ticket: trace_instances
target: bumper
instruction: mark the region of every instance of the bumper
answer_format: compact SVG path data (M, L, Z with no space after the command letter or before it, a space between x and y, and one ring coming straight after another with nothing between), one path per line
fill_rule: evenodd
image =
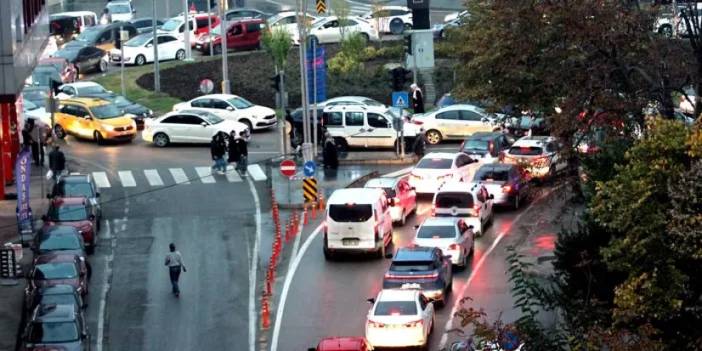
M406 347L423 346L427 343L427 339L423 332L423 330L418 328L399 328L386 327L382 328L366 328L366 338L373 347Z
M494 196L493 203L493 204L504 205L509 203L512 196L510 193L498 192L500 193L490 193Z
M358 238L344 238L342 239L325 240L326 245L326 249L333 252L358 252L360 253L375 252L381 249L382 241L368 240L354 240Z
M402 289L406 284L419 284L419 289L428 299L435 300L443 300L444 294L444 287L442 282L440 281L418 283L409 279L405 280L383 280L383 289Z
M147 142L152 143L153 141L153 134L149 132L142 132L142 139Z
M105 133L103 133L105 139L110 140L132 140L136 137L137 133L136 132L136 127L135 129L128 131L124 131L120 132L116 131L109 131Z
M274 119L268 119L256 120L256 122L252 129L256 130L265 129L273 127L277 125L277 119L273 118Z
M117 55L111 55L108 55L109 59L109 62L115 64L120 64L121 62L121 56ZM126 64L134 64L134 58L129 57L123 62Z

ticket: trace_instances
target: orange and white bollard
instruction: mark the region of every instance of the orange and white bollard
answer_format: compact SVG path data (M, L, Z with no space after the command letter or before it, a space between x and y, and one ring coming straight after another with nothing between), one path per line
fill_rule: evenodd
M270 326L270 314L268 298L265 296L263 296L261 302L261 314L262 328L267 330Z

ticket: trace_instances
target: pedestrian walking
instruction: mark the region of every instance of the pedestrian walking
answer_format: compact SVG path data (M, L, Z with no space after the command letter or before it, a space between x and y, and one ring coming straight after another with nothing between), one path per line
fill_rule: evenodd
M180 274L182 269L182 272L187 272L185 265L184 265L181 253L177 251L174 243L169 243L169 251L166 255L164 264L168 267L169 271L170 280L172 285L172 291L175 296L179 298L180 291L178 283Z
M411 95L412 107L415 114L420 113L425 113L423 95L423 93L416 83L412 83L410 87L411 91Z
M112 22L112 18L108 8L104 8L103 11L103 12L100 18L100 24L103 25L109 24Z
M338 169L338 151L333 137L327 132L325 135L325 139L323 149L323 161L325 168Z
M226 170L226 162L224 157L226 152L226 143L221 133L216 133L212 138L210 148L211 156L214 161L213 170L218 172L223 175Z
M65 156L60 149L58 145L54 145L53 150L49 154L48 159L49 157L49 168L52 173L52 177L55 183L57 182L59 177L64 174L66 165Z
M245 131L243 131L237 136L233 131L234 137L234 148L239 158L236 165L237 170L242 176L246 176L248 161L248 148L247 143L245 139Z
M423 128L420 128L419 132L416 136L413 145L413 151L418 158L422 158L425 154L426 150L426 136L425 132Z
M30 147L33 161L35 165L39 165L42 158L40 154L39 142L41 135L40 127L39 129L35 124L34 119L27 119L22 132L23 141L26 146Z

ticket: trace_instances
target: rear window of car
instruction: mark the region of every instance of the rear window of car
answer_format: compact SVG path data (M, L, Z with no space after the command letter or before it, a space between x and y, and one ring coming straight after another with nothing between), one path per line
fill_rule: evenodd
M70 294L55 294L53 295L43 295L41 298L41 303L47 305L53 304L60 305L68 305L77 303L75 296Z
M543 151L544 150L540 147L524 147L514 146L509 149L509 154L513 155L528 156L532 156L541 155Z
M450 169L453 163L453 159L445 158L424 158L417 164L416 168L422 169Z
M48 218L59 221L76 221L83 220L87 219L87 213L86 208L82 205L66 205L62 206L50 206L48 213Z
M345 204L343 205L330 205L329 212L330 218L336 222L365 222L369 220L373 213L371 204Z
M435 207L440 208L449 208L453 207L464 208L469 208L473 206L473 198L472 194L465 192L441 192L436 195Z
M500 169L498 170L489 168L487 169L479 169L474 178L474 180L479 181L507 181L509 178L509 169Z
M45 322L43 323L32 323L29 335L29 341L35 343L63 343L75 341L79 339L79 332L76 324L72 322Z
M434 270L433 261L429 260L417 260L413 261L393 261L391 265L389 270L393 272L418 272L429 271Z
M76 267L73 263L62 262L60 263L52 263L40 264L36 265L35 270L34 279L42 280L53 279L71 279L77 277L78 273Z
M58 190L58 194L65 197L82 197L91 198L94 196L92 187L90 183L71 183L61 182Z
M80 248L80 244L79 240L76 236L64 235L59 236L50 236L40 243L39 249L43 251L60 250L71 250Z
M375 311L375 315L378 316L403 315L417 315L416 301L382 301L377 303Z
M417 234L417 238L424 239L439 239L456 238L456 228L453 226L422 226L419 230Z

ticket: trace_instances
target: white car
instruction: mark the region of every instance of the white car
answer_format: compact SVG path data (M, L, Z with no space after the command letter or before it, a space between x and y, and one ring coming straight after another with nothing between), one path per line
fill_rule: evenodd
M373 304L367 315L367 319L365 327L365 337L373 347L427 347L435 318L435 311L433 303L418 290L385 289L379 292L376 298L371 298L367 300Z
M177 37L179 41L183 41L184 43L185 38L184 34L185 28L185 23L182 15L168 19L157 31L160 33L169 34ZM190 42L193 46L197 39L196 34L197 27L197 23L195 17L189 16Z
M409 184L406 178L381 177L369 180L364 187L367 188L378 188L384 190L390 207L390 212L393 222L398 222L404 225L408 216L416 212L417 207L416 198L416 193Z
M474 236L473 227L468 225L463 219L451 217L430 217L425 219L423 223L417 227L417 231L412 244L424 247L435 247L440 248L443 254L451 256L450 260L453 265L465 268L468 262L468 257L472 256L474 251Z
M410 173L409 178L409 184L415 189L417 193L435 193L440 186L445 182L454 181L469 181L473 176L481 164L466 154L460 153L452 153L432 152L424 156L415 166Z
M251 131L270 128L277 125L276 113L273 109L258 105L253 104L245 99L236 95L228 94L211 94L198 97L186 102L181 103L174 105L173 110L175 111L194 108L201 109L215 114L222 118L236 121L246 124Z
M148 62L154 62L153 37L153 33L149 33L139 35L124 43L123 49L124 51L124 64L134 64L140 66ZM170 60L174 59L181 60L185 58L184 43L172 35L166 34L158 34L158 51L159 61ZM114 48L110 50L109 58L111 62L117 64L121 63L121 49Z
M560 154L561 145L555 137L547 136L526 136L517 140L504 155L504 163L520 165L527 171L532 178L552 178L567 168L568 164L567 160Z
M328 133L333 137L339 148L344 149L350 147L372 147L395 148L399 140L397 131L393 128L393 121L399 119L390 109L384 107L340 104L324 107L322 119ZM411 140L416 137L418 130L416 125L404 122L403 129L404 136Z
M246 136L246 141L250 140L250 135L248 127L241 123L229 120L225 120L211 113L205 111L192 109L179 111L170 112L163 116L153 120L146 120L144 129L142 133L142 138L146 141L154 144L159 147L164 147L172 143L209 143L214 135L221 132L228 135L234 130L239 136L243 131Z
M105 8L108 10L111 17L112 22L126 22L131 21L134 17L136 10L132 5L131 1L112 1L108 2Z
M373 28L382 33L387 33L400 34L406 30L412 29L413 23L412 10L404 6L382 6L377 9L368 12L361 17L369 22Z
M497 115L491 114L479 107L467 104L457 104L444 107L426 114L417 114L412 117L412 123L419 125L425 130L428 143L434 145L439 143L443 140L454 140L463 139L477 132L490 132L499 130L500 126L496 124Z
M379 37L369 22L359 17L349 17L342 22L335 16L330 16L321 18L313 23L310 29L309 35L310 41L320 44L331 43L337 43L341 42L342 36L342 31L344 36L348 36L352 33L360 33L368 41L378 41ZM295 45L299 45L299 32L293 36L293 41Z
M489 193L484 185L477 183L449 182L443 184L436 192L432 201L432 216L445 217L454 217L463 218L466 223L474 228L473 230L476 235L483 235L488 224L494 219L493 204L494 195Z
M74 97L94 96L95 95L108 94L113 93L105 89L104 87L97 83L88 81L80 81L78 82L64 84L59 87L59 93L56 95L57 99L66 99Z
M465 11L455 12L454 12L447 14L444 18L444 23L447 23L452 21L460 17L468 16L469 14L467 10L463 10Z
M289 34L291 38L298 34L298 19L302 17L302 15L300 12L288 11L283 11L267 19L268 26L272 29L279 28L283 30ZM310 24L318 20L318 17L307 14L307 23Z
M45 110L45 108L38 106L27 99L23 99L23 108L24 120L31 119L38 120L49 126L51 125L51 114Z

